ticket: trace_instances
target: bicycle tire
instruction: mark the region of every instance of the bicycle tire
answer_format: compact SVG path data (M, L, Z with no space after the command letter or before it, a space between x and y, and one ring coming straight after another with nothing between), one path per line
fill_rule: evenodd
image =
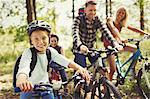
M144 64L143 68L140 69L137 75L137 79L138 91L141 96L145 99L149 99L150 97L150 63L146 66L149 68L145 68L146 65L144 63L143 66Z
M65 92L64 94L60 94L62 95L62 99L74 99L72 95L68 93L66 94Z
M106 86L105 90L105 94L101 93L103 94L97 95L95 93L95 96L99 97L101 99L113 99L113 97L116 99L121 99L121 97L120 93L117 89L115 85L107 79L105 78L107 77L103 77L102 76L101 81L100 83L104 86ZM97 84L96 87L101 87L99 85L101 84ZM93 98L94 99L92 95L91 98L92 99ZM95 88L94 87L94 89L95 89ZM113 96L112 97L112 95L113 95Z

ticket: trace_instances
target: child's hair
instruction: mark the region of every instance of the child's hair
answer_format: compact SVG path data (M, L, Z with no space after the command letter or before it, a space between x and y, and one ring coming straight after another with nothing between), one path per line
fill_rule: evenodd
M52 35L51 33L50 38L54 37L58 40L56 41L59 41L59 37L57 35L53 34Z
M32 32L38 30L46 30L50 35L51 30L51 26L46 22L42 20L35 20L30 23L29 24L27 30L29 36L31 36Z

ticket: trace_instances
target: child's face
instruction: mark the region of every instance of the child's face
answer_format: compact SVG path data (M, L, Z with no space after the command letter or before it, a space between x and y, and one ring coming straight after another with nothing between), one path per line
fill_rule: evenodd
M56 47L58 44L57 38L55 37L51 37L50 40L50 44L52 47Z
M48 32L46 31L40 30L36 30L38 31L33 31L30 37L31 41L31 45L32 43L33 45L39 52L40 53L44 53L46 50L48 46L49 42Z

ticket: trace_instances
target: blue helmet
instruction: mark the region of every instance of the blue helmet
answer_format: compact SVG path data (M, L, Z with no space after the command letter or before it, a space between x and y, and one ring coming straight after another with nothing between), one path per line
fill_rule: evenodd
M46 22L42 20L35 20L30 23L29 24L27 29L28 35L31 35L33 31L38 30L45 30L50 33L51 31L51 26Z

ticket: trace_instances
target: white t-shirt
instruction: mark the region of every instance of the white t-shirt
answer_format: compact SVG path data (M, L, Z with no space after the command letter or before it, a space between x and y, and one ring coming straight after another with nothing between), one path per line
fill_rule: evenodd
M32 84L37 84L41 82L49 82L47 68L48 62L46 54L46 52L43 54L37 54L37 62L35 67L33 71L32 72L31 77L29 77L30 67L31 60L32 54L30 48L27 49L26 48L22 55L19 66L19 69L17 75L21 73L23 73L27 75L28 77L30 82L32 82ZM70 61L71 60L69 60L62 55L57 52L56 50L51 47L47 47L50 49L51 53L51 60L61 65L62 66L67 67L69 65Z

